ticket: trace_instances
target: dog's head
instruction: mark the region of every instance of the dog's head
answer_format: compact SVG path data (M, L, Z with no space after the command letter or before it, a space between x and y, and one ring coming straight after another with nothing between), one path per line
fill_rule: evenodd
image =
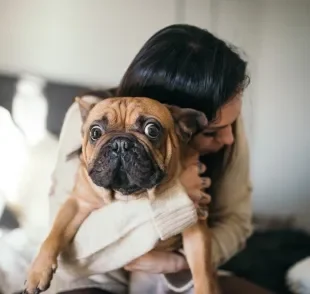
M200 112L189 109L183 109L173 106L166 106L154 100L147 98L139 98L108 98L96 104L90 104L81 98L77 98L79 105L83 122L82 131L83 138L82 151L82 157L92 181L98 186L113 190L126 195L138 193L157 186L169 174L176 172L179 155L179 141L188 141L192 135L206 126L207 121L205 116Z

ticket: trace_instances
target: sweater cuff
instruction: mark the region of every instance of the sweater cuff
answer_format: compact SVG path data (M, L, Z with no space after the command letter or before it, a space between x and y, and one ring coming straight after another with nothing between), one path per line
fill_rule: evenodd
M167 190L163 193L161 195L157 195L155 199L151 204L151 211L153 219L153 222L161 240L165 240L171 237L179 234L183 232L187 228L194 224L198 221L198 218L195 205L188 196L185 190L178 180L175 185Z

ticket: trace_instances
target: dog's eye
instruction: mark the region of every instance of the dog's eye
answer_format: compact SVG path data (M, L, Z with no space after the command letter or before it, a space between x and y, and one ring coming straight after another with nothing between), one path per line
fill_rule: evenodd
M99 139L102 135L102 128L101 130L100 126L96 125L94 126L92 126L90 130L90 137L92 141L95 141Z
M153 123L150 123L146 125L144 131L147 136L152 139L156 139L160 134L160 129L157 125Z

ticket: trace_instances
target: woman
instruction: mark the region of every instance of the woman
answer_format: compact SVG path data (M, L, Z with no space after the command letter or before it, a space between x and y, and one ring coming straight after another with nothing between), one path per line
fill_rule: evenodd
M117 90L117 96L146 96L168 104L176 105L180 107L193 108L204 112L210 122L208 128L194 137L193 142L201 155L201 160L207 167L207 176L211 178L212 184L208 192L212 199L209 211L208 222L212 232L212 256L214 265L218 267L242 249L251 232L251 186L249 176L249 162L247 145L240 115L243 91L249 82L246 73L247 64L234 50L225 43L208 32L193 26L185 25L173 25L161 30L149 39L134 59L124 76ZM142 283L138 286L152 285L144 293L167 293L171 291L183 289L183 293L192 293L189 270L185 259L180 253L151 252L125 266L127 271L144 273ZM241 281L232 281L228 279L221 285L226 293L246 293L250 290L255 293L269 293ZM88 289L69 293L105 293L101 291ZM199 202L201 195L189 195L193 201ZM118 293L116 289L100 286L100 288L114 293ZM197 173L190 175L190 181L200 176ZM63 141L68 135L63 129L62 135ZM131 293L142 293L131 287ZM65 120L74 120L69 114ZM163 283L162 275L158 274L163 274L167 283ZM158 284L163 285L159 290Z
M243 91L248 84L248 78L246 74L247 63L231 48L224 42L206 31L190 25L173 25L161 30L148 40L132 62L124 76L118 89L117 96L146 96L157 100L161 102L186 108L193 108L204 112L208 118L209 124L208 128L194 137L193 141L200 153L202 162L207 166L207 175L212 179L212 185L209 191L212 199L208 221L213 236L212 243L212 251L213 263L218 266L224 263L241 249L251 232L251 186L249 176L249 163L247 145L240 115ZM142 271L152 273L168 273L172 271L170 261L174 253L163 253L151 252L128 265L126 269L130 271ZM183 270L179 279L177 274L166 276L172 280L186 280ZM156 276L148 276L148 283L157 282ZM188 267L184 258L183 263L179 262L180 270ZM190 195L195 201L195 195Z
M243 91L249 82L246 73L246 62L224 42L206 31L189 25L172 25L156 33L143 47L134 59L123 77L117 92L117 96L143 96L152 98L161 102L185 108L192 108L204 112L209 122L208 128L194 137L194 143L202 156L201 159L208 169L207 175L212 179L212 186L209 192L212 198L212 206L210 210L209 224L212 229L214 239L212 243L214 263L218 265L226 261L240 249L244 244L251 231L251 206L250 195L251 189L248 172L249 166L247 149L240 116ZM229 188L223 187L222 182L224 177L233 177L231 183L225 183ZM238 142L240 137L243 142ZM231 173L231 168L235 169ZM226 189L230 190L226 194Z

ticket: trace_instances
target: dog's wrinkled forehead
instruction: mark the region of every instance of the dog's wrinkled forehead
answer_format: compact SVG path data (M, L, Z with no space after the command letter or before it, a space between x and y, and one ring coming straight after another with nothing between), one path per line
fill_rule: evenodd
M169 129L173 127L174 122L170 112L166 106L154 100L147 98L137 98L128 97L124 98L112 98L106 99L96 104L91 110L91 115L89 115L85 123L86 127L90 125L95 121L104 120L109 128L114 128L120 130L124 130L134 125L143 117L147 119L150 118L156 119L165 129Z

